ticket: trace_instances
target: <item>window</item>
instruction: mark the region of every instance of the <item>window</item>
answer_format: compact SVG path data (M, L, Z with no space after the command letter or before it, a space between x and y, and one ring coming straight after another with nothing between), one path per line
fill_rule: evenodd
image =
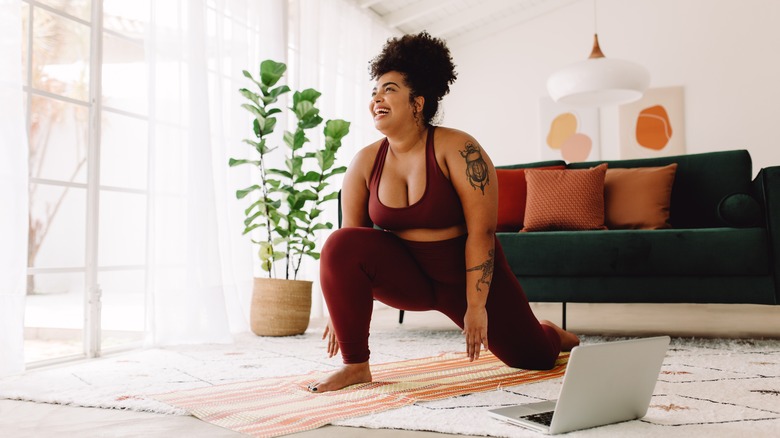
M144 44L143 38L149 14L149 1L87 0L26 0L22 3L23 33L22 62L28 126L30 169L30 224L28 244L28 286L25 317L25 361L29 364L48 360L99 355L102 350L137 344L143 336L146 263L145 244L148 154Z
M245 102L237 90L248 85L242 69L256 73L262 59L288 60L290 86L318 87L327 93L320 107L328 117L354 121L343 159L348 164L350 150L376 136L365 114L366 81L365 64L386 36L362 10L343 0L303 3L299 0L207 0L201 3L182 0L22 0L24 38L21 49L29 144L30 230L24 349L28 366L54 360L98 356L107 350L130 348L148 340L156 344L194 340L200 342L229 339L230 332L245 329L252 278L251 242L242 234L243 206L234 199L235 190L252 184L250 173L227 169L227 158L246 155L247 127L251 127L251 117L240 105ZM372 36L366 40L354 37L356 33Z

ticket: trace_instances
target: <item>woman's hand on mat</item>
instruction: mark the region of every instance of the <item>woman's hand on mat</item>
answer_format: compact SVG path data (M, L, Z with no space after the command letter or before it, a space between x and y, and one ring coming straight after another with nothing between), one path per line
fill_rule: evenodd
M327 349L328 357L330 358L334 356L338 353L339 349L339 345L334 331L332 325L330 318L329 318L322 337L324 341L327 337Z
M464 317L464 326L463 333L466 339L466 351L471 362L479 358L482 344L488 351L488 336L487 334L488 320L487 310L483 307L469 307Z

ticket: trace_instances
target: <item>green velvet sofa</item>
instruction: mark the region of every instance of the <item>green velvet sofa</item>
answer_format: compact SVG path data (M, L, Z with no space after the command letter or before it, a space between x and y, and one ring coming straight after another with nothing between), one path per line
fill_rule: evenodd
M763 168L753 180L751 156L746 150L729 151L643 159L572 163L550 161L497 167L506 169L539 167L566 164L567 169L585 169L606 162L609 168L657 167L677 163L669 211L671 228L654 230L605 230L583 231L502 232L496 233L511 267L531 302L563 302L565 325L565 303L721 303L778 304L780 277L780 167Z

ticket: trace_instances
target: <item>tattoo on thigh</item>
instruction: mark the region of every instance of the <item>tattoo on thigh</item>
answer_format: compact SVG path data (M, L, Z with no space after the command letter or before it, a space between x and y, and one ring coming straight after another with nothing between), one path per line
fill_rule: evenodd
M469 182L475 190L479 188L484 196L485 187L489 184L489 171L488 166L482 155L481 149L471 142L467 142L465 150L459 151L466 162L466 175Z
M491 282L494 269L494 250L491 249L488 254L489 256L487 260L481 264L467 269L467 272L476 271L482 271L482 276L478 279L476 283L476 287L477 291L482 292L480 285L483 284L489 289Z

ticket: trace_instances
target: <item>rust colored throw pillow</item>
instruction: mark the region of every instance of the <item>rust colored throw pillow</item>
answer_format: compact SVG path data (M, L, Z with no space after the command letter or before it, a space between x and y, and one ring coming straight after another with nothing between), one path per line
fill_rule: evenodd
M517 169L496 169L498 182L498 203L497 226L496 231L501 232L517 232L523 228L523 222L526 208L527 188L525 173L526 168L521 168ZM537 170L548 169L564 169L564 165L554 166L532 168Z
M523 231L589 230L605 229L604 220L604 181L607 168L607 163L588 169L572 169L539 171L532 169L526 169L526 177L528 192Z
M671 195L677 166L677 163L661 167L621 168L614 168L607 170L605 180L605 223L609 229L657 229L670 228L669 220Z

